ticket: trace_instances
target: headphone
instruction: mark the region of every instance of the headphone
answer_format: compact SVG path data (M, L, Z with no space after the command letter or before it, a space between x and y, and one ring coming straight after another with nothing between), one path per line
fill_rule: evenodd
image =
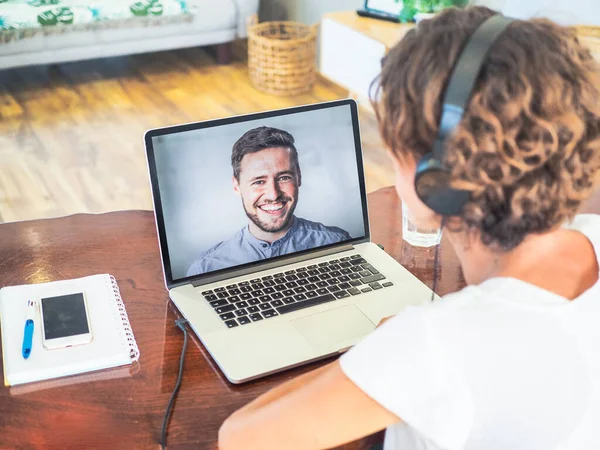
M461 214L465 204L469 201L470 191L450 188L450 169L444 164L445 154L445 140L455 129L459 125L481 69L489 51L504 29L515 20L501 15L495 15L483 22L475 31L469 39L457 60L444 95L444 99L438 133L431 152L423 156L417 164L415 179L415 188L418 198L432 210L444 216L455 216Z

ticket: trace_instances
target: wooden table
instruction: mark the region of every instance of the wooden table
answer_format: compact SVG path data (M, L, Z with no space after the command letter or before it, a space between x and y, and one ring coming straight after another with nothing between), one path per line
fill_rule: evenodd
M56 380L61 386L50 387L34 384L0 389L0 448L42 448L46 449L91 448L138 449L159 448L160 431L164 412L176 379L183 336L174 324L176 316L164 286L153 214L147 211L129 211L94 215L76 215L63 218L4 224L0 226L0 286L45 282L111 272L117 279L141 353L137 366ZM230 413L277 384L324 363L316 363L239 386L228 383L197 339L193 335L186 356L183 383L169 426L168 440L170 449L215 449L219 426ZM415 249L403 243L401 233L401 205L392 188L385 188L368 196L373 241L382 244L391 255L403 263L417 276L431 286L433 251ZM465 284L457 260L448 242L442 239L440 279L437 290L441 295L458 289ZM375 441L381 439L380 435L343 446L345 450L366 449ZM600 195L591 210L600 212Z

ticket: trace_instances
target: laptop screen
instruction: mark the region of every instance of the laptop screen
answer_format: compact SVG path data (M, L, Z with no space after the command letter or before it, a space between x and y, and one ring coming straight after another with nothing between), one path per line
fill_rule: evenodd
M175 282L286 257L363 239L368 235L364 182L355 102L347 100L154 130L146 134L147 150L163 259L167 281Z

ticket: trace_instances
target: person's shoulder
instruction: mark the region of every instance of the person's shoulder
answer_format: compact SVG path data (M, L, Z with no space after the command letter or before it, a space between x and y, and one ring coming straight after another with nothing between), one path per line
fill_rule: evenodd
M294 219L298 221L297 227L306 232L326 235L338 237L341 239L349 239L350 237L349 233L341 228L333 226L328 226L318 222L311 221L307 219L297 217Z
M575 216L572 220L567 222L563 224L563 228L579 231L585 234L589 237L595 238L596 240L600 241L600 214L589 214L579 214Z
M221 263L221 255L228 255L231 253L232 247L237 247L240 245L242 238L242 230L240 230L229 238L216 244L215 245L200 253L188 269L187 276L189 276L210 271L215 270L214 263Z

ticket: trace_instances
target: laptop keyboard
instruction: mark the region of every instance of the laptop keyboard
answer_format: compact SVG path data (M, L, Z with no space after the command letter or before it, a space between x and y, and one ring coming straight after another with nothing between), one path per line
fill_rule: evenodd
M232 328L332 301L362 294L392 286L392 282L387 281L383 275L360 255L356 254L351 256L311 265L233 284L201 292L204 297L227 326Z

